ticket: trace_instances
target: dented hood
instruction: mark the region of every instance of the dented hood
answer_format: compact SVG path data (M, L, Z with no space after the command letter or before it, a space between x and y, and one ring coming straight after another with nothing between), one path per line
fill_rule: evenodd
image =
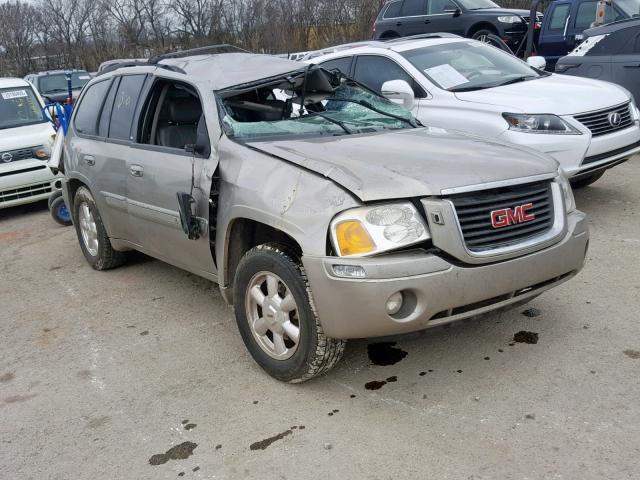
M519 178L557 171L557 163L550 157L532 150L445 130L427 127L375 134L246 143L252 148L296 164L325 176L346 188L363 201L438 195L445 189Z

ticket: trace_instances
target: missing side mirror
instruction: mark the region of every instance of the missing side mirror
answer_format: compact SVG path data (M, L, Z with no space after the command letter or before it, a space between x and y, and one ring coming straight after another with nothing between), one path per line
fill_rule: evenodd
M200 236L200 224L195 215L194 208L196 203L192 196L185 192L177 192L177 198L179 211L182 228L184 232L190 240L197 240Z

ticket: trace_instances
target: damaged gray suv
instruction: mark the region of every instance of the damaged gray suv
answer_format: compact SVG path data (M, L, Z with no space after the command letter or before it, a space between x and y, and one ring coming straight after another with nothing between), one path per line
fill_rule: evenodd
M146 63L123 66L94 78L82 92L67 136L60 170L64 171L64 198L71 210L82 253L95 270L106 270L124 263L127 250L137 250L218 283L226 301L233 304L240 334L253 358L268 373L281 381L302 382L327 371L340 360L347 339L393 335L418 330L524 303L572 277L582 268L588 243L585 215L576 210L570 186L554 160L534 151L421 125L402 107L336 72L265 55L221 53L177 58L157 58Z

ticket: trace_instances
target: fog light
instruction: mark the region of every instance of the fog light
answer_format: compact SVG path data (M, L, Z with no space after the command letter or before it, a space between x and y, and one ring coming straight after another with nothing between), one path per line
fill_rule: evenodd
M402 292L396 292L389 297L386 303L386 311L388 315L393 315L399 312L403 304L404 299Z
M335 275L339 277L348 278L366 278L366 273L363 267L358 265L333 265L332 268Z

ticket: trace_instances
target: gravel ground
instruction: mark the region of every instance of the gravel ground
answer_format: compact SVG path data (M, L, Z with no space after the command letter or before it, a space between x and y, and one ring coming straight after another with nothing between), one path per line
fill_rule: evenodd
M579 208L589 213L592 239L587 266L579 276L516 310L400 338L381 355L398 363L385 366L374 365L368 355L381 354L371 341L352 341L341 364L327 376L301 385L283 385L265 375L251 360L240 339L233 315L212 283L138 254L126 266L109 272L95 272L85 263L72 228L58 227L47 214L46 203L0 211L0 477L8 479L326 479L640 479L640 195L640 159L614 169L594 186L575 192ZM513 343L514 334L522 330L539 334L537 343Z

